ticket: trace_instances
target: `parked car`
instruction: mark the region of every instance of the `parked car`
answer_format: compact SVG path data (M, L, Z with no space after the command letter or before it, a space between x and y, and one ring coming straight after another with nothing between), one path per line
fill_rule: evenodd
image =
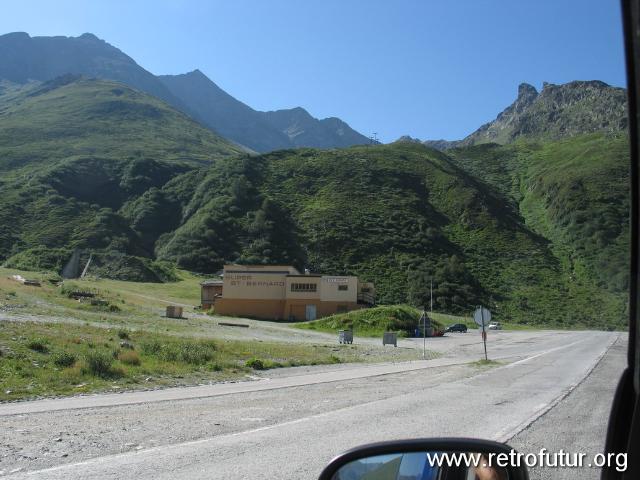
M446 332L453 332L466 333L467 331L467 327L465 324L457 323L458 324L453 324L447 327L445 331Z
M501 322L490 322L490 323L487 328L489 329L487 330L502 330L502 325L499 323Z

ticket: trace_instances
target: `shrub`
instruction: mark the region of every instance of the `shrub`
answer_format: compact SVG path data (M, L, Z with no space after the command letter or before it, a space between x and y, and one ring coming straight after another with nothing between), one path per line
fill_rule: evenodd
M46 343L47 343L45 339L31 339L27 344L28 348L37 352L42 353L46 353L50 350L49 349Z
M140 346L142 352L147 355L156 355L161 351L162 347L162 345L156 340L151 340L153 341L141 343L141 348Z
M186 342L181 344L180 343L178 359L184 362L196 365L200 365L212 360L214 356L215 346L211 343L196 343Z
M150 342L146 342L141 345L141 350L144 354L156 356L166 361L171 362L179 361L195 365L202 365L214 359L216 347L213 342L191 342L187 341L164 344L161 344L156 340Z
M254 357L246 361L245 365L250 368L254 369L255 370L263 370L265 369L265 365L263 361L263 360Z
M62 367L69 367L74 364L76 360L76 356L71 353L62 351L56 354L53 360L55 365Z
M141 364L141 361L136 351L129 350L121 352L118 356L118 360L123 363L128 365L137 366Z
M94 375L104 377L108 376L111 372L111 367L113 362L113 358L109 355L102 352L94 351L88 353L85 357L88 372Z

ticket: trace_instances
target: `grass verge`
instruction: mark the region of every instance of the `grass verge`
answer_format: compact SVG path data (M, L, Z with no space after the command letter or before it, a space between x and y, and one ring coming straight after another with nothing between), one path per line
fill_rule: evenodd
M2 321L0 325L0 401L6 401L51 396L192 384L241 378L256 370L292 366L367 361L367 347L354 345L341 346L200 339L189 338L146 331L127 331L127 341L120 338L118 329L111 329L69 324Z

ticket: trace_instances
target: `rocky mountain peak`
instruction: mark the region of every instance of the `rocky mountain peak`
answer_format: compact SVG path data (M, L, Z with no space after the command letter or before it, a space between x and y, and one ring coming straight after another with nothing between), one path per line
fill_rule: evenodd
M543 83L542 91L538 92L534 87L526 83L519 84L517 98L513 103L497 116L495 120L484 125L460 142L462 146L493 142L502 144L509 143L521 137L532 139L555 139L592 132L618 132L626 129L626 91L621 88L613 87L601 81L574 81L564 84Z
M535 87L527 83L521 83L518 87L518 94L517 99L524 99L534 98L539 94Z

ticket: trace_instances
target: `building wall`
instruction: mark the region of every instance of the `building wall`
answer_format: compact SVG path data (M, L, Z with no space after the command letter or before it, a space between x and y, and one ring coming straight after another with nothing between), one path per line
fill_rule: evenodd
M239 272L233 271L231 272L225 272L224 279L223 294L223 298L236 299L246 299L281 300L285 298L286 277L286 273L269 273Z
M287 319L283 316L285 300L279 300L266 299L259 300L253 299L249 300L245 299L231 299L222 297L218 299L215 304L215 313L220 315L250 317L271 320L278 320Z
M320 299L323 301L332 302L352 302L357 303L358 283L357 277L349 276L322 276L321 291ZM348 290L340 290L339 286L346 286Z
M316 305L316 318L321 318L338 313L342 313L361 308L356 302L328 302L310 299L287 299L287 300L284 306L284 318L298 321L302 321L306 320L306 305Z
M242 265L230 264L223 267L224 272L230 271L233 272L245 272L250 271L254 272L257 271L271 273L275 272L280 273L284 273L292 275L300 274L296 268L292 266L278 265Z
M216 314L267 319L293 319L301 321L306 319L306 305L315 305L317 318L361 308L358 304L358 278L351 276L336 276L302 275L293 267L268 265L260 266L227 265L224 269L224 285L221 297L216 298L215 308ZM292 285L297 283L317 285L315 291L292 291ZM340 285L347 289L340 289Z
M285 298L290 299L314 299L319 300L321 295L321 276L301 275L299 276L290 276L286 277L286 281ZM292 284L311 284L316 285L316 291L292 291Z

